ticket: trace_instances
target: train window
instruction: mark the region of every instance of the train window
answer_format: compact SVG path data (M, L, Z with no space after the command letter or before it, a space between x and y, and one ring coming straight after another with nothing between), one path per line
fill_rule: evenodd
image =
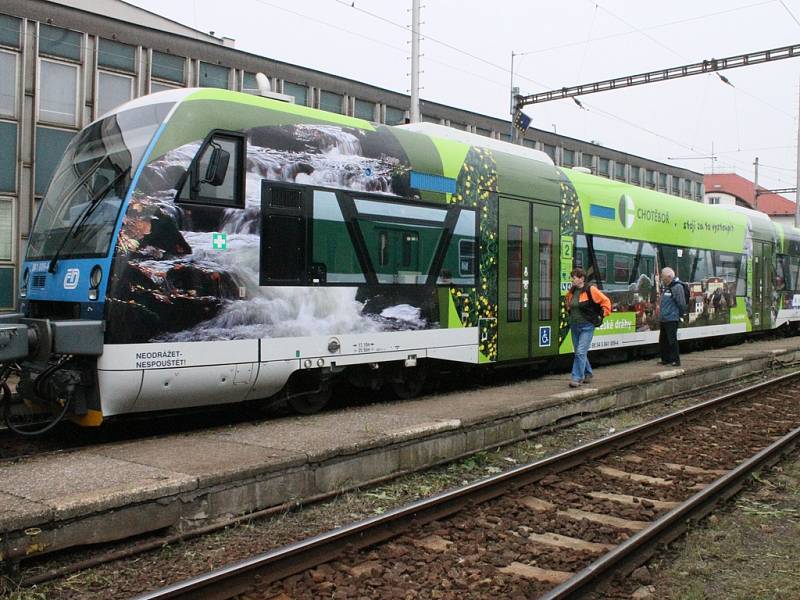
M785 291L789 289L794 289L791 286L791 265L789 256L785 255L776 255L775 279L774 286L776 291Z
M602 282L607 281L607 256L602 253L596 253L595 256L596 261L595 272L595 280Z
M475 240L459 240L459 275L464 276L474 276L475 272Z
M724 279L726 291L732 296L731 301L735 302L735 296L744 296L746 293L746 267L743 255L720 252L713 252L714 268L714 275L715 277Z
M406 269L416 270L419 266L419 234L416 232L405 232L402 237L402 259L401 263L403 268Z
M552 307L553 301L552 297L553 263L553 234L552 230L540 229L539 235L539 320L546 321L552 319Z
M215 131L209 134L201 146L192 162L182 183L176 199L180 202L185 202L234 208L244 208L244 174L245 143L244 138L240 133Z
M366 279L360 265L336 194L332 191L314 190L313 194L312 261L310 277L313 283L365 283Z
M476 212L471 209L462 208L458 216L440 272L437 283L442 284L475 285L477 251L476 236Z
M425 207L411 204L380 201L362 198L355 198L354 203L357 212L356 220L374 268L378 283L422 284L427 282L428 276L445 229L445 222L448 212L445 208Z
M389 233L386 231L380 231L378 238L378 265L382 267L389 264L389 250L388 246L389 242Z
M523 255L522 227L513 225L508 225L507 234L507 322L518 322L522 320L522 271Z
M629 283L631 279L631 273L632 269L633 257L629 255L620 255L618 254L614 256L614 283Z

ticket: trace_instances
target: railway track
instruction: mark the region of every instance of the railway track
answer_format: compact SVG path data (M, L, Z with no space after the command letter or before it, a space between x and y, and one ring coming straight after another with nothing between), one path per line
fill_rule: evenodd
M328 597L429 597L436 591L439 597L538 597L551 599L581 597L645 562L657 545L678 537L690 520L700 518L739 489L751 473L777 460L800 440L800 371L724 395L609 437L399 509L270 552L140 597L144 599L193 598L290 599Z

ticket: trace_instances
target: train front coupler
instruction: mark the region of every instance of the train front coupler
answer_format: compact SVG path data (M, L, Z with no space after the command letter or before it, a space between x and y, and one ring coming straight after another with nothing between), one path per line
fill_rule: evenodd
M104 322L78 319L68 320L31 319L18 314L0 316L0 387L2 391L3 417L8 427L20 435L38 435L50 430L67 416L81 416L86 414L88 399L94 391L94 360L103 351ZM26 409L46 407L47 418L31 417ZM19 378L14 395L6 379L14 372Z

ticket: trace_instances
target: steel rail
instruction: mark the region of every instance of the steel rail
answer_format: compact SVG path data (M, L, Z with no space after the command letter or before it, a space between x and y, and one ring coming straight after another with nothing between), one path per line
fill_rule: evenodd
M501 496L510 489L516 489L535 482L549 474L563 471L657 434L662 430L734 401L738 398L800 377L800 370L792 373L749 386L681 410L629 429L558 454L408 505L271 551L209 572L155 591L136 596L135 600L161 600L177 598L208 599L225 599L250 590L254 584L267 585L339 557L343 550L363 548L397 536L412 527L445 518L467 507ZM622 560L625 555L615 549L611 554L614 560L603 557L563 584L567 585L580 575L582 581L593 582ZM762 464L770 454L763 450L718 481L744 478L747 472L744 466L756 460ZM642 539L649 528L622 544L620 548L641 548L652 541ZM709 511L713 503L708 498L721 484L714 484L692 497L707 503ZM670 515L679 520L682 514L682 504L654 523L662 531ZM569 598L574 591L564 589L566 595L552 598ZM634 547L633 540L642 540Z

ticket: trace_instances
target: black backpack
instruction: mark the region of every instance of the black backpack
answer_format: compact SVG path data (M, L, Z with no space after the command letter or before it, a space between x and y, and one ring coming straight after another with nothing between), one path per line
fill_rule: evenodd
M589 322L596 328L601 326L604 318L602 306L595 301L591 292L593 285L588 285L586 289L589 302L589 306L592 312L591 316L589 316Z
M687 316L689 312L689 306L690 290L689 285L685 282L681 280L673 280L669 287L672 288L676 284L682 286L684 293L685 304L683 309L681 310L679 305L680 315L682 317Z

